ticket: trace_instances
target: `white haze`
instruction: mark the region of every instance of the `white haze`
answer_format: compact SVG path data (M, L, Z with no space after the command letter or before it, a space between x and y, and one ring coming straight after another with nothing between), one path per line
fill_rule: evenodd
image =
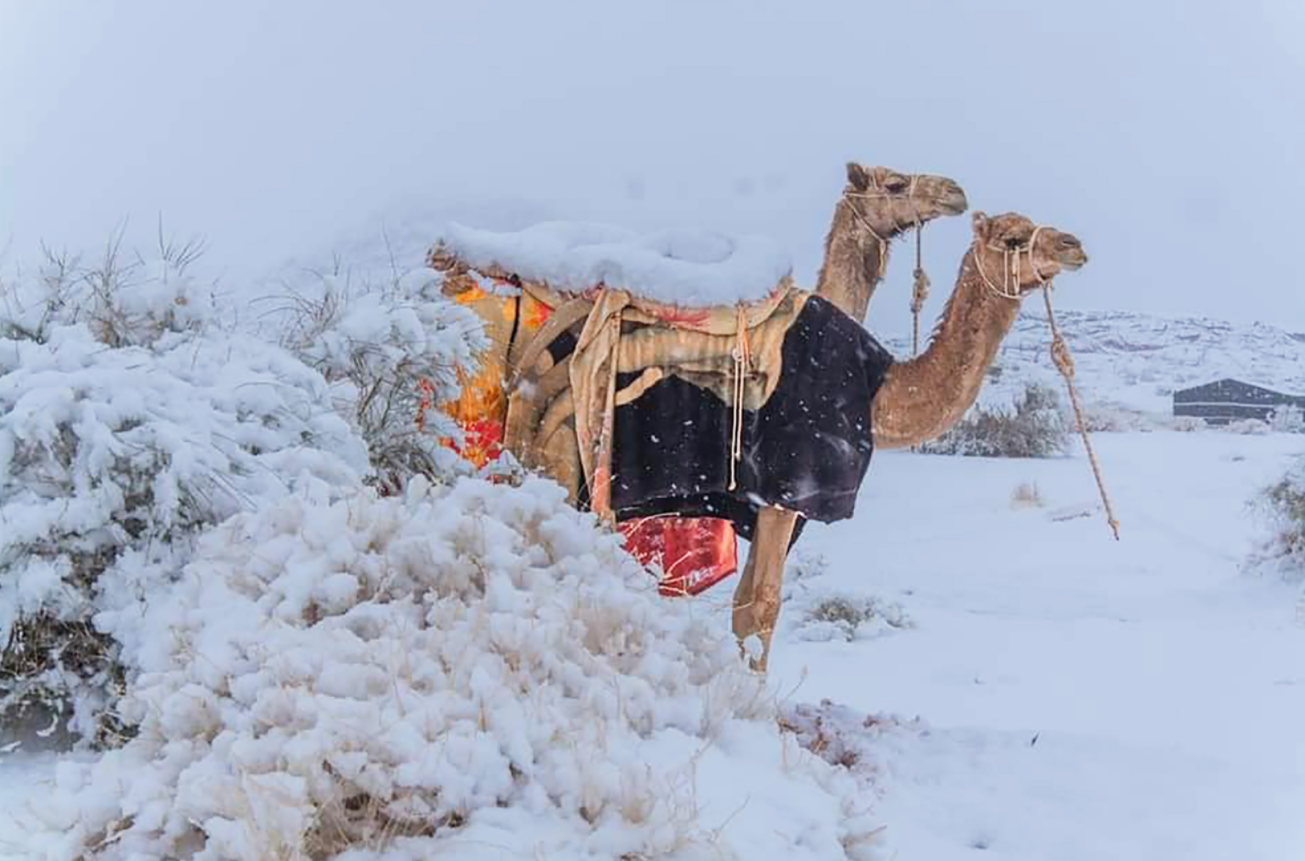
M1093 259L1087 269L1063 279L1061 305L1258 320L1305 330L1295 206L1305 195L1305 176L1295 162L1305 145L1300 79L1305 19L1294 0L1231 2L883 2L447 3L230 2L207 4L139 0L110 4L0 0L0 238L7 266L32 260L41 241L77 249L100 244L126 218L132 239L149 240L161 216L170 231L207 237L210 263L226 279L248 278L377 225L434 215L494 228L546 217L611 221L641 230L678 226L771 234L791 252L800 280L810 284L847 159L949 175L964 184L974 209L1021 212L1079 235ZM965 219L950 219L927 232L926 248L935 284L949 284L969 233ZM900 331L906 324L908 261L902 247L877 306L875 328Z

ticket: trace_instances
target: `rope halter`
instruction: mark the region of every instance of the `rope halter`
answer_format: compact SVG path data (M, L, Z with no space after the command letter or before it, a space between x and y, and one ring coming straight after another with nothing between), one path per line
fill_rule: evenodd
M1019 301L1022 297L1021 286L1022 280L1021 255L1028 254L1029 268L1040 287L1048 290L1051 286L1051 280L1043 277L1039 271L1034 258L1036 243L1039 233L1045 228L1041 225L1036 225L1028 242L1014 248L1001 245L989 244L985 246L988 250L1001 252L1003 256L1003 279L1000 287L991 280L984 269L980 251L979 239L976 237L970 252L975 268L986 286L996 295L1007 299Z
M844 191L840 202L846 206L856 220L879 244L880 252L878 277L882 278L886 269L888 240L877 231L862 211L851 201L855 199L880 200L895 198L901 195L897 192L892 192L880 185L877 177L873 173L869 175L868 191L863 192ZM917 229L923 228L916 201L917 175L911 174L909 180L905 196L911 205L913 220Z

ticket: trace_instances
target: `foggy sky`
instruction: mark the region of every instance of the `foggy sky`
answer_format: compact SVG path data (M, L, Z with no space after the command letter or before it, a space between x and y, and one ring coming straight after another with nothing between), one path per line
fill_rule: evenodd
M1305 331L1298 204L1305 198L1303 82L1305 14L1299 1L902 2L493 2L241 2L0 0L0 242L6 265L33 259L41 241L76 249L99 245L126 218L132 239L152 238L161 215L170 231L207 237L207 263L227 279L248 278L367 227L431 213L493 228L527 218L599 219L643 229L679 225L772 235L792 254L800 282L811 285L846 159L952 176L965 187L974 210L1015 211L1079 235L1092 258L1088 268L1060 279L1060 305L1266 321ZM950 285L969 236L968 218L931 225L925 243L934 284ZM903 243L875 304L873 328L893 332L906 327L910 262Z

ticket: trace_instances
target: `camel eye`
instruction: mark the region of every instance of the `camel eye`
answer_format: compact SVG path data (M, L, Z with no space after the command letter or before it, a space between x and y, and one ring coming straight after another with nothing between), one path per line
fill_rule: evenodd
M1012 236L1006 239L1004 243L1007 249L1014 250L1024 245L1024 241L1020 237Z
M892 177L885 180L884 185L887 191L896 192L904 191L908 187L909 183L904 177Z

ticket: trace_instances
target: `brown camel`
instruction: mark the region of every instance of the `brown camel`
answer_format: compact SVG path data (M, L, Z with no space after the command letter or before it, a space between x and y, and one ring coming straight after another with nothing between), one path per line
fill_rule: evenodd
M955 286L927 349L919 357L892 365L870 406L874 444L880 448L906 448L937 437L958 421L973 404L1002 341L1016 319L1023 296L1043 286L1063 270L1076 270L1088 261L1078 238L1055 229L1037 226L1025 216L1013 213L990 217L978 211L973 216L974 242L963 258ZM752 654L752 667L764 671L771 637L779 614L783 568L798 515L769 506L759 512L755 535L734 599L733 629L742 644L755 635L760 639L760 649Z
M636 326L618 339L616 326L597 330L603 306L616 297L605 293L550 297L553 314L529 340L503 344L510 365L506 446L529 466L539 467L566 485L574 502L588 485L592 509L599 510L593 490L611 486L610 464L612 408L658 398L663 385L703 392L688 396L734 416L702 439L707 451L725 427L734 432L750 426L754 435L750 444L784 452L774 463L782 469L793 450L782 445L829 447L823 429L793 437L785 421L765 423L763 414L773 404L788 405L787 417L801 424L808 405L841 423L851 451L866 437L882 448L902 448L921 443L947 430L973 403L997 349L1017 316L1021 297L1066 269L1075 269L1087 262L1078 239L1015 214L990 217L974 214L974 243L963 259L955 288L927 350L912 360L894 364L862 327L826 302L783 283L753 323L742 308L706 309L706 315L725 319L698 321L696 330L673 325L632 305L624 307L625 321ZM750 551L734 599L733 628L742 646L751 650L753 667L763 671L779 610L783 567L800 515L830 519L803 509L810 490L796 497L771 484L751 491L746 482L760 480L741 471L741 489L722 498L750 506L754 517L734 522L752 530ZM431 263L446 273L446 289L456 292L469 283L468 268L436 247ZM836 347L850 362L851 377L811 374ZM534 296L549 290L483 260L479 271L516 283ZM572 354L550 357L550 344L569 331L581 338ZM776 362L790 342L808 351L797 356L784 400L788 366ZM854 497L858 476L849 487L842 469L822 473L840 493ZM848 401L828 386L855 379L866 400ZM753 468L735 449L729 457L729 491L734 491L734 467ZM678 453L692 458L697 437L689 435ZM640 433L637 424L616 421L616 432ZM611 332L589 341L602 347L584 349L586 332ZM592 431L581 446L580 409ZM812 400L803 400L806 387L822 388ZM844 403L865 403L864 411L837 406ZM694 434L707 432L702 424L689 422ZM831 286L834 267L826 267L825 284ZM869 466L868 447L856 465ZM958 190L950 196L955 207L963 197ZM631 382L614 385L618 373Z
M904 174L885 167L868 167L853 162L847 164L847 183L837 204L825 244L825 255L814 292L863 324L870 300L886 271L891 241L909 229L918 228L939 217L959 215L967 209L968 204L962 188L951 179L925 174Z

